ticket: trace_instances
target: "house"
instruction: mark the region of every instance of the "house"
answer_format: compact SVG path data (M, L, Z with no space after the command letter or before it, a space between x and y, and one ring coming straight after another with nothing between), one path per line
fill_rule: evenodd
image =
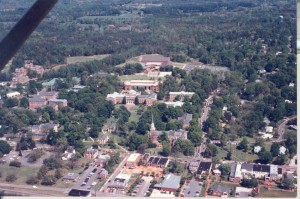
M79 174L73 173L69 173L63 177L62 180L62 181L67 182L74 182L78 180L79 178Z
M254 164L253 167L253 173L256 179L257 178L264 178L264 177L269 175L270 171L270 165L266 165Z
M184 113L183 116L179 117L178 116L178 121L182 121L183 123L183 128L186 129L190 126L190 122L192 121L192 114Z
M245 198L252 197L253 189L251 188L240 187L236 187L235 196L235 197L240 198Z
M181 197L198 197L200 196L200 192L202 188L202 183L196 180L186 180L185 184L183 185L182 190Z
M106 154L107 155L99 155L99 156L95 163L95 166L105 167L110 159L110 155Z
M213 187L209 189L209 194L214 196L223 197L227 197L229 196L231 191L229 187L223 185L215 184L216 185L212 186Z
M180 187L180 183L181 177L170 173L170 174L164 176L164 180L161 183L153 185L155 186L153 187L163 191L170 192L176 192L176 190Z
M20 96L21 95L20 92L15 92L17 91L13 92L10 92L6 94L7 98L15 98Z
M214 169L213 172L214 175L219 176L221 175L221 171L218 169Z
M68 192L68 196L79 197L91 197L92 195L91 196L91 191L83 190L75 189L71 189L69 193Z
M49 100L49 106L52 106L57 105L59 107L65 107L69 104L68 103L66 99L53 99Z
M279 149L279 154L285 155L287 150L284 146L281 146Z
M119 173L115 178L115 179L111 181L108 185L108 188L116 189L122 191L126 188L130 178L131 178L131 175L129 174Z
M104 180L107 179L109 173L108 172L108 171L102 168L98 174L100 176L98 177L100 180Z
M262 147L260 146L255 146L254 149L254 153L259 153L261 151Z
M166 168L169 162L169 159L166 157L162 157L152 156L148 159L148 163L147 161L146 166L149 166L162 168Z
M242 179L242 164L241 164L237 163L239 164L234 164L231 166L231 170L229 179L231 182L240 183Z
M99 144L102 145L104 145L108 142L109 138L107 134L102 134L104 135L100 136L99 140Z
M270 173L268 177L265 178L268 179L272 181L275 181L280 178L278 170L278 166L276 165L270 165Z
M109 132L107 133L114 133L116 130L116 123L111 123L108 127L107 131Z
M196 173L199 178L200 178L200 176L204 175L208 175L210 173L212 166L212 162L206 162L202 161L204 162L200 162L197 172L198 173Z
M192 173L196 173L199 167L200 163L199 161L193 161L189 163L189 167L188 167L190 172Z
M139 162L141 158L141 154L138 153L134 153L130 155L125 164L126 167L129 168L135 168L137 167Z
M86 158L93 159L97 158L98 154L98 150L97 149L93 149L92 147L88 149L87 149L85 153L84 154L85 159Z
M29 108L30 110L34 110L38 108L40 108L47 105L47 100L43 98L38 97L35 97L27 99L29 100Z
M188 97L190 100L195 93L193 92L188 92L182 91L180 92L170 92L169 95L169 101L173 102L177 96L178 98L179 96L179 101L183 101L185 97Z
M273 133L273 127L271 126L267 126L265 127L266 133Z
M69 146L66 151L65 151L63 155L62 160L68 160L73 157L76 153L75 148L73 146Z

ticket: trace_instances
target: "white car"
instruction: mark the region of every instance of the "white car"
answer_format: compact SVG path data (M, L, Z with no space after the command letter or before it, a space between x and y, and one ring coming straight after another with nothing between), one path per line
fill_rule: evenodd
M37 186L33 185L33 188L39 188Z

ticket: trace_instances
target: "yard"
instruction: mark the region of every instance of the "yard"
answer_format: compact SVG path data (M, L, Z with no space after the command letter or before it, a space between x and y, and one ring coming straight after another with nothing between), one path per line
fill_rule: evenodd
M104 54L102 55L87 56L83 56L67 57L66 59L66 63L69 64L79 63L91 61L96 60L101 60L109 56L109 54Z
M267 188L265 187L261 187L260 190L259 195L258 193L257 197L265 197L272 198L270 197L284 198L293 197L297 197L297 192L284 191L278 190L267 190Z
M12 184L26 184L26 181L29 177L34 176L37 174L38 170L37 168L28 167L24 166L20 168L13 167L5 165L2 164L0 167L0 172L2 176L1 178L0 176L0 182L7 183L5 180L6 176L10 174L14 174L17 176L17 180Z

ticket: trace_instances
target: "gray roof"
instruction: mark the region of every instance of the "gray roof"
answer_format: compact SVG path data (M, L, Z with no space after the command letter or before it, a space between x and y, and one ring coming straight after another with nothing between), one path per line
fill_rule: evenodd
M49 100L49 102L67 102L67 100L65 99L53 99Z
M169 174L165 176L163 181L159 184L156 184L155 187L158 188L165 188L178 189L180 185L181 176L177 176L173 174Z
M230 192L230 188L222 185L214 185L212 188L213 192L217 192L222 193L226 192L229 193Z
M27 99L30 101L28 102L45 102L46 100L42 98L38 97L35 97Z
M234 178L235 177L235 173L237 164L232 164L231 167L230 177Z
M253 168L254 164L246 163L242 163L241 168L241 170L253 171Z
M198 192L199 195L202 187L202 183L198 181L194 180L192 180L186 185L186 189L184 189L183 194L184 192L184 197L195 197Z
M180 138L187 139L187 131L185 131L181 129L180 130L174 131L172 130L167 132L169 136L176 138Z
M154 61L161 62L167 62L171 59L168 57L164 57L160 55L143 55L141 61L144 62Z
M189 125L189 124L192 119L192 114L184 113L184 115L180 117L178 117L178 120L183 122L183 124L188 125Z
M139 98L149 98L156 99L157 95L156 93L152 93L147 95L142 95L136 96Z

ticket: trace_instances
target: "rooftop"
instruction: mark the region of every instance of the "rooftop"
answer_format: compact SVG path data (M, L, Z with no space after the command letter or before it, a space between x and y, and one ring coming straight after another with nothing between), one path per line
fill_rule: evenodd
M141 155L138 153L133 153L135 154L131 154L127 160L127 162L135 162Z
M208 171L209 171L212 165L212 162L200 162L199 167L197 173L200 174L203 172Z
M161 55L145 55L141 56L141 62L168 62L170 61L170 57L164 57Z
M89 191L84 190L72 189L68 194L68 196L86 197L90 195L91 192Z
M63 102L61 103L66 102L68 101L65 99L52 99L48 101L51 102Z
M158 188L163 188L178 189L180 185L181 176L177 176L173 174L169 174L165 176L163 181L159 184L156 184L155 187Z
M182 91L178 92L171 92L168 94L173 95L192 95L196 93L193 92L189 92Z
M213 192L217 192L222 193L226 192L229 193L230 192L230 188L226 187L228 186L220 185L214 185L212 188Z
M41 98L37 97L33 97L35 98L30 98L28 99L30 103L31 102L46 102L46 99Z

